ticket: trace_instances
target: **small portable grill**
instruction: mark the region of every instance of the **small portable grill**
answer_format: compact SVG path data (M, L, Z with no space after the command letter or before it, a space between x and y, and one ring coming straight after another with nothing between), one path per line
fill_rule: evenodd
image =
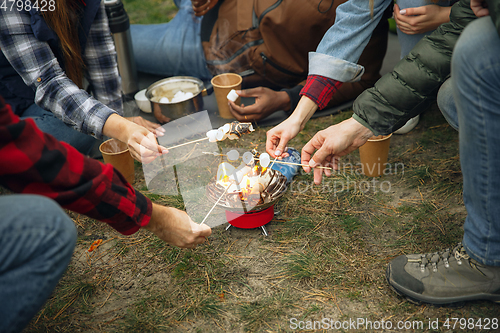
M226 218L229 224L226 230L231 226L244 229L261 228L265 236L268 235L265 225L271 221L274 215L274 203L285 194L287 187L287 178L281 172L274 170L267 170L273 173L272 178L267 187L263 191L260 200L254 205L249 205L249 201L245 200L230 200L231 196L223 195L226 188L219 184L213 178L206 188L207 197L212 202L218 206L225 209Z
M268 234L265 225L273 219L274 215L274 205L259 211L243 212L235 212L227 210L225 211L227 220L229 225L226 230L231 226L244 229L261 228L265 236L269 235Z

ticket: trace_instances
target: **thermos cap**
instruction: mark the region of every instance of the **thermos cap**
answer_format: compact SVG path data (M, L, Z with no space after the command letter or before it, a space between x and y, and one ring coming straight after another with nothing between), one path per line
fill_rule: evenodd
M120 33L124 32L128 30L130 26L129 18L126 12L122 2L119 0L105 0L105 4L106 12L108 17L109 27L112 34Z

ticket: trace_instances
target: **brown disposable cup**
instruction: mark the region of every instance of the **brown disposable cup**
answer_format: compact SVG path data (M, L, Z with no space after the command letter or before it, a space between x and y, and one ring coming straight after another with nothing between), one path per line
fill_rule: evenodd
M366 176L373 177L378 177L382 175L385 169L387 161L390 143L390 139L392 134L384 136L383 135L371 137L363 146L359 147L360 158L362 166L362 171Z
M230 119L234 118L229 109L227 95L232 89L237 90L241 89L242 78L240 75L233 73L226 73L215 76L211 81L217 102L219 113L221 117L226 119ZM239 96L235 102L238 105L240 105L240 98Z
M127 144L120 141L114 139L110 139L102 143L99 148L102 154L104 162L112 165L125 177L128 182L132 184L135 180L134 160L130 154Z

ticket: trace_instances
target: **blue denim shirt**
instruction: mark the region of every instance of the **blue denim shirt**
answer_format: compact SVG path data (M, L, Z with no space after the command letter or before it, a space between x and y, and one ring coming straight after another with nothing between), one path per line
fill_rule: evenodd
M364 67L357 64L360 56L368 42L374 29L378 24L385 10L389 5L393 4L393 0L374 0L373 18L370 9L369 0L349 0L337 7L335 23L326 33L317 48L316 52L309 52L309 75L319 75L331 78L338 81L345 82L359 81L364 72Z

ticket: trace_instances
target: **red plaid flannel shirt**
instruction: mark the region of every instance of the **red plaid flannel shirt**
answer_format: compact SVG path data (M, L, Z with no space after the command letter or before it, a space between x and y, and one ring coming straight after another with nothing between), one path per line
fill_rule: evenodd
M333 95L341 86L342 82L338 81L325 77L317 75L309 75L306 83L300 93L301 96L306 96L318 105L318 107L320 110L325 108L331 99Z
M4 102L0 96L0 185L18 193L39 194L53 199L64 208L77 212L107 223L119 232L126 235L134 233L141 227L149 223L152 211L152 202L126 182L124 177L111 166L86 157L64 142L59 142L53 137L40 131L31 119L20 120Z

